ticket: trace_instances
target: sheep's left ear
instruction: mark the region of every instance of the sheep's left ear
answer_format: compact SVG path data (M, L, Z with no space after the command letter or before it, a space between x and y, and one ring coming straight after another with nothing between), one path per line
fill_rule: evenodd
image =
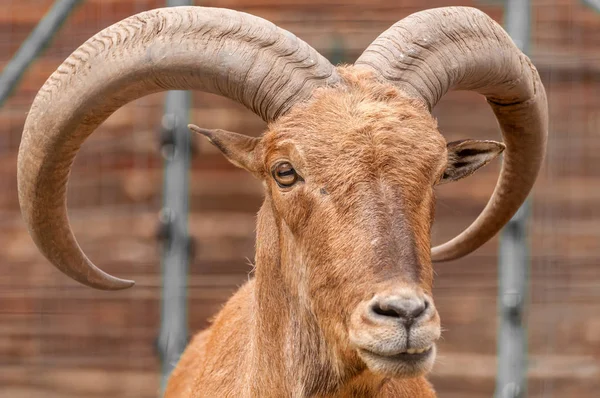
M442 184L453 181L459 180L472 174L481 167L487 164L504 151L505 145L499 142L484 140L463 140L447 143L448 160L446 168L441 179L438 184Z

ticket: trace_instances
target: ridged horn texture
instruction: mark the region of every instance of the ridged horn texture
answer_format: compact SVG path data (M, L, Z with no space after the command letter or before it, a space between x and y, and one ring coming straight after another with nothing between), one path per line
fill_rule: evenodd
M393 83L408 94L422 100L431 110L446 92L452 89L476 91L486 97L498 120L507 149L498 181L492 196L481 214L466 230L445 244L432 248L432 261L444 261L456 259L468 254L488 241L507 223L527 197L536 179L545 153L548 124L548 111L545 91L537 71L528 58L513 43L509 35L495 21L479 10L467 7L448 7L428 10L413 14L395 24L376 39L356 61L355 66L372 69L382 78Z
M26 121L18 156L18 188L21 211L31 236L40 250L53 265L72 278L91 287L107 290L123 289L131 286L133 282L116 278L101 271L82 252L71 230L66 209L66 187L71 165L78 150L88 136L113 112L130 101L158 91L191 89L219 94L239 102L267 121L272 121L298 102L309 98L315 87L337 83L339 79L333 66L312 48L292 34L260 18L232 10L197 7L172 7L143 12L110 26L87 41L65 60L49 78L36 96Z

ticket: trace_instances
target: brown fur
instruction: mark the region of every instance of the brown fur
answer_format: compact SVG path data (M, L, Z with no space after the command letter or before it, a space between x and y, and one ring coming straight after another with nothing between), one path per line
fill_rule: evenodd
M431 298L433 271L430 258L430 229L433 218L434 186L440 181L447 166L446 144L433 118L422 104L408 98L391 85L376 81L372 76L351 67L339 67L343 85L317 90L311 101L297 106L271 125L263 137L253 142L222 132L204 133L236 164L249 170L265 182L266 198L258 214L255 276L233 296L218 315L210 328L196 336L184 353L169 382L166 397L435 397L433 389L424 377L434 360L415 367L370 361L360 347L373 347L377 350L400 336L408 340L400 345L434 343L439 337L439 318ZM384 292L408 292L431 301L426 317L415 326L400 333L394 329L373 326L361 316L361 309L375 296ZM304 180L289 188L279 188L271 174L273 165L282 160L289 161Z

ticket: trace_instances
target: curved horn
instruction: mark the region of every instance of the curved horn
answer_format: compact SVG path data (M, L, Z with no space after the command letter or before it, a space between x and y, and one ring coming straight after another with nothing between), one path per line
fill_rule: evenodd
M548 123L546 94L537 71L530 61L514 44L506 32L493 20L477 9L465 7L448 7L429 10L413 14L397 23L378 37L357 60L355 65L373 70L381 77L393 83L408 94L423 101L431 110L445 93L452 89L463 90L473 90L486 96L498 120L507 149L504 153L504 161L496 187L486 207L475 221L462 233L448 242L432 249L432 260L443 261L459 258L478 248L494 236L512 217L526 198L535 181L545 153Z
M71 165L78 150L86 138L113 112L130 101L158 91L193 89L222 95L240 102L267 121L272 121L298 102L309 98L314 88L339 81L334 67L311 47L291 34L260 18L231 10L197 7L173 7L149 11L130 17L107 28L88 40L63 62L41 88L34 101L26 121L18 158L18 187L21 210L30 234L40 250L53 265L72 278L82 283L99 289L112 290L130 287L134 282L112 277L96 267L80 249L71 230L66 210L66 187Z

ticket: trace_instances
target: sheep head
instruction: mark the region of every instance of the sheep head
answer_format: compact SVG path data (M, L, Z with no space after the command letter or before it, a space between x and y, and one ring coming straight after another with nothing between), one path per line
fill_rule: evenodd
M271 225L267 234L276 235L282 258L276 261L287 291L297 298L303 310L314 314L328 344L339 349L337 355L355 359L358 369L362 361L382 376L415 376L430 369L435 355L435 341L440 337L440 326L432 295L433 273L430 252L430 228L433 222L434 188L437 184L459 179L470 174L502 152L504 145L496 142L470 140L447 144L427 108L389 84L377 81L372 73L346 67L337 69L343 83L340 87L319 89L309 102L296 107L273 123L261 138L253 138L222 130L209 130L190 125L192 130L203 135L234 164L247 170L263 181L267 197L264 210L272 212L276 225ZM258 268L270 265L257 262Z

